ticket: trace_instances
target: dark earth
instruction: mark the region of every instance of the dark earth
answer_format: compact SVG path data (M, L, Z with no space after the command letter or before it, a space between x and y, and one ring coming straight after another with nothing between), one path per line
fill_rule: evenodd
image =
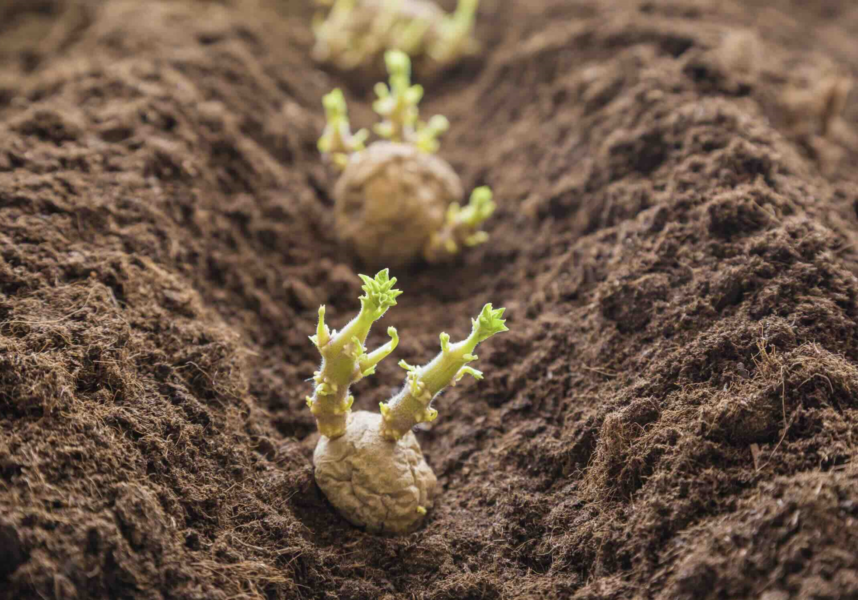
M441 330L460 338L485 301L506 307L510 331L483 345L477 365L487 378L452 388L435 403L441 416L418 436L442 493L423 530L407 537L385 538L362 533L337 516L314 483L311 459L318 436L305 400L319 357L310 341L320 303L332 327L341 327L357 311L362 265L337 245L331 195L336 176L314 147L324 123L320 97L336 85L346 86L354 128L372 124L370 87L310 61L312 7L303 0L3 0L0 4L0 599L293 599L858 599L858 90L846 94L858 71L858 3L787 0L482 0L476 33L485 50L428 85L422 111L450 117L441 152L467 186L492 185L499 210L486 226L492 239L447 268L419 264L394 272L404 293L369 339L370 348L384 342L386 326L397 326L403 343L376 375L355 386L356 408L374 410L404 378L398 359L421 364L436 354Z

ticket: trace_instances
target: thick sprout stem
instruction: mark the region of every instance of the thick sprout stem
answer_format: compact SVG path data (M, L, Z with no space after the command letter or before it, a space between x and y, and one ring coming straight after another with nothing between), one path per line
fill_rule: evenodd
M478 358L472 353L479 343L498 333L508 330L502 317L505 308L493 309L491 304L486 304L477 319L472 319L472 331L466 340L451 345L449 335L445 333L440 334L441 351L431 362L422 367L414 367L402 361L399 365L408 371L403 389L387 403L380 403L380 410L382 414L381 435L390 440L398 440L420 422L434 421L438 413L430 405L434 397L449 385L453 385L468 373L476 379L482 379L482 373L466 365Z
M480 229L483 223L492 215L496 208L491 189L487 186L482 186L475 189L472 193L468 204L463 208L457 203L452 203L448 209L444 226L430 238L424 250L424 256L429 263L440 262L460 252L462 247L470 247L478 245L488 240L488 234Z
M394 328L387 329L391 340L376 351L368 353L364 345L373 323L382 317L388 309L396 304L396 299L402 292L393 288L397 278L389 278L386 268L373 278L362 275L364 295L360 297L361 307L360 313L340 331L331 332L324 321L325 307L320 307L316 335L310 338L322 356L321 368L314 373L315 388L312 396L307 398L307 403L316 419L319 431L331 439L344 435L353 398L348 392L351 384L373 373L376 365L398 345L398 335Z
M370 133L364 129L352 134L348 117L346 101L342 91L339 89L335 89L323 97L323 104L326 114L327 124L317 144L320 151L326 156L330 156L334 163L344 169L351 154L364 149L366 141Z

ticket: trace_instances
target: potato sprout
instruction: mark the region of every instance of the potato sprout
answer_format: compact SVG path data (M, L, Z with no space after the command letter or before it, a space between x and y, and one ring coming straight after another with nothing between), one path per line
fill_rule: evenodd
M419 423L434 421L439 413L430 404L447 386L454 385L466 375L482 380L484 374L468 365L478 358L473 353L479 343L498 333L508 330L502 317L504 309L493 309L491 304L485 305L477 318L472 320L471 334L463 341L452 344L448 334L440 333L441 352L425 366L419 367L400 362L407 373L403 388L387 401L379 403L380 414L361 411L351 414L353 398L348 392L350 384L374 372L375 366L397 346L398 338L394 328L388 329L392 340L368 355L363 345L372 323L380 318L395 301L400 292L391 288L396 282L385 269L372 278L362 275L365 295L361 297L361 311L340 333L330 332L324 322L324 307L320 308L317 332L311 339L323 355L322 367L315 373L316 389L308 401L322 434L314 453L315 478L320 488L337 511L351 523L375 533L404 534L418 528L434 504L436 492L436 477L426 462L412 428Z

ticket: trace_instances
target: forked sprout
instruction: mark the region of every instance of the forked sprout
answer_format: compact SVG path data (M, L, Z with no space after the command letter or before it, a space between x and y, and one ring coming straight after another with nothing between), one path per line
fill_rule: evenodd
M348 392L351 384L373 373L377 364L397 348L398 336L394 328L389 328L390 341L368 354L364 343L371 327L393 305L401 292L392 287L396 282L384 269L373 278L361 274L364 282L360 313L338 333L330 331L325 323L324 307L320 308L316 335L310 338L322 354L322 365L314 378L316 384L313 396L307 399L322 435L314 452L315 478L331 504L351 523L377 533L400 534L416 530L434 504L437 483L435 475L425 460L412 428L419 423L435 421L439 412L431 404L444 389L469 375L478 380L483 378L482 372L469 365L478 359L474 352L478 344L498 333L507 331L502 308L496 310L488 303L473 321L470 336L457 343L452 343L448 334L440 333L441 352L421 368L400 362L406 373L403 387L388 400L379 403L380 414L364 411L350 412L355 398Z

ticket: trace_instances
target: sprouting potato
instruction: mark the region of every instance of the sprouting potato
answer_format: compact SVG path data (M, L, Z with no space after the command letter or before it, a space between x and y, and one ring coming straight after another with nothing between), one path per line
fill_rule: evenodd
M460 0L455 11L449 15L431 0L333 0L319 3L331 7L327 15L317 14L312 25L316 40L312 54L317 61L332 64L345 71L374 66L386 50L399 50L422 61L426 71L438 71L466 56L476 54L480 46L473 36L474 24L479 0Z
M401 292L393 288L396 282L385 269L372 278L362 275L364 295L360 297L361 311L340 331L330 331L324 320L325 308L320 306L317 333L310 338L322 354L322 365L314 375L315 389L307 401L322 435L314 452L315 477L320 488L333 506L348 521L373 533L405 534L418 528L434 504L437 480L426 461L412 429L418 423L435 421L439 412L430 405L442 390L468 375L480 380L484 374L468 365L478 358L473 353L479 343L498 333L508 330L502 317L505 309L494 309L486 303L477 319L472 320L472 333L463 341L451 345L448 333L440 334L441 352L425 366L419 367L400 362L407 373L403 387L387 401L379 403L380 414L364 411L350 412L354 399L349 390L352 383L374 373L376 365L396 348L399 339L395 328L388 329L391 340L373 352L368 354L364 344L372 324L394 305Z
M474 190L468 205L460 207L463 190L459 177L447 162L435 155L440 145L437 138L450 127L446 117L437 114L426 122L420 121L418 105L423 95L423 87L411 84L410 59L401 51L390 51L385 56L391 84L379 83L376 88L377 99L372 108L383 118L373 129L383 139L364 147L368 134L365 129L351 134L345 100L341 90L334 90L323 99L328 123L318 145L323 155L343 171L334 189L337 236L368 266L401 266L421 257L431 263L442 262L457 254L464 247L484 243L489 237L480 229L495 209L491 190L484 186Z

